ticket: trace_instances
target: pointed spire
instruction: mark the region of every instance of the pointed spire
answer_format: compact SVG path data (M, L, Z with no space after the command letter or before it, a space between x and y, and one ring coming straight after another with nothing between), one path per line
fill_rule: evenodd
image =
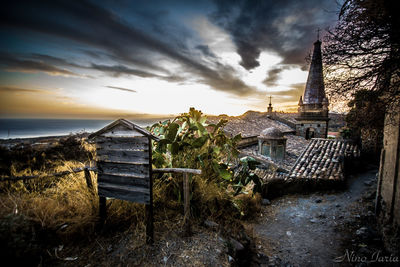
M273 110L272 103L271 98L272 100L272 96L270 96L269 99L270 99L268 108L267 109L267 110L270 116L272 114Z
M304 92L303 101L304 104L321 104L325 96L325 92L323 76L322 60L321 51L321 41L317 40L314 44L314 49L308 77L305 90Z

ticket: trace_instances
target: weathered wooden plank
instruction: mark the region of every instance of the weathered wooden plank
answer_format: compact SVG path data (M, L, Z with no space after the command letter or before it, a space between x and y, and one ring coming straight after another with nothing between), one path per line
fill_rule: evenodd
M133 202L137 202L147 204L151 203L150 202L150 196L148 192L132 191L131 189L133 188L126 189L128 188L112 187L107 187L99 186L98 190L99 196L112 198L130 201Z
M127 131L132 130L130 131L135 131L143 135L153 139L157 141L160 139L158 138L145 129L125 119L120 119L113 122L105 127L94 133L90 134L88 138L91 139L97 137L101 135L109 132L113 132L115 130L120 130Z
M135 129L130 128L124 125L117 125L111 129L110 130L110 131L105 132L100 135L101 136L111 137L112 136L123 136L127 137L140 136L144 136L143 133L140 132Z
M149 160L147 159L128 159L120 158L114 157L116 158L112 158L106 157L108 158L102 157L98 157L97 160L99 162L107 162L116 163L127 164L138 165L145 164L149 165Z
M140 186L131 186L126 184L122 185L118 185L113 183L107 183L103 182L97 186L99 186L99 188L107 188L118 191L128 191L134 193L138 192L143 193L149 194L149 188L145 188Z
M147 151L148 149L148 145L149 141L147 137L139 136L141 137L120 137L114 136L112 137L96 137L95 141L97 149L114 149L135 150L143 150Z
M145 164L135 164L117 163L113 162L99 161L98 164L98 170L99 174L103 173L112 174L125 175L138 176L142 175L149 176L149 161Z
M106 150L101 149L97 150L97 157L101 160L121 162L129 162L148 163L149 161L148 152L146 151L124 150Z
M98 179L98 184L111 184L120 185L125 186L123 185L130 186L136 186L145 188L149 188L150 183L149 181L149 177L141 177L127 176L123 176L108 174L99 174Z

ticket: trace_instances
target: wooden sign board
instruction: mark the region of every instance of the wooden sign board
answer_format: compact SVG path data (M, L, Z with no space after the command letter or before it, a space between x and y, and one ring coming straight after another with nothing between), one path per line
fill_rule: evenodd
M105 219L106 210L105 206L106 198L112 198L141 203L146 204L147 231L147 242L152 244L153 236L152 184L151 147L151 139L157 140L159 139L144 129L124 119L119 119L88 137L95 140L97 155L98 183L98 193L100 197L100 216L101 220Z
M149 138L142 136L134 136L129 138L123 137L106 137L102 138L96 142L98 162L97 164L98 170L98 192L99 196L107 197L142 203L146 204L150 204L150 167L149 148L150 150Z

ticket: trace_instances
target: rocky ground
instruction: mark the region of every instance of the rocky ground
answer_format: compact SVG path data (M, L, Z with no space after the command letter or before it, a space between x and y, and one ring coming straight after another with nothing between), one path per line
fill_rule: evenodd
M399 258L384 250L381 238L377 231L373 209L375 195L377 166L369 166L365 172L349 177L347 190L339 191L323 192L306 195L288 195L269 201L264 198L262 211L256 220L245 223L245 231L230 235L228 227L223 228L214 222L208 221L194 226L193 235L188 238L183 237L181 229L172 226L170 231L161 231L153 247L132 242L135 233L129 231L108 237L104 235L97 238L83 249L70 247L62 249L55 255L56 249L48 252L53 255L53 265L62 266L254 266L400 266Z
M254 223L248 225L256 238L258 254L263 255L266 260L260 262L260 266L400 266L399 258L384 251L381 239L376 229L376 223L374 217L374 200L376 188L376 179L377 167L369 166L368 170L360 174L351 177L348 181L348 189L341 192L317 193L306 195L295 195L281 197L270 202L265 200L265 204L258 220Z

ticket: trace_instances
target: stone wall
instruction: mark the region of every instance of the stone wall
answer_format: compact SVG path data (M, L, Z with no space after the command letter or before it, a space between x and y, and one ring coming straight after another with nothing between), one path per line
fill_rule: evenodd
M307 129L311 129L312 128L314 132L314 138L326 138L327 136L327 122L325 121L302 121L296 124L296 135L301 136L302 136L307 139Z
M385 122L383 145L379 175L376 206L376 211L383 235L385 243L388 249L394 251L399 251L400 247L400 227L400 183L399 179L400 173L400 110L398 106L396 109L390 109L386 115Z

